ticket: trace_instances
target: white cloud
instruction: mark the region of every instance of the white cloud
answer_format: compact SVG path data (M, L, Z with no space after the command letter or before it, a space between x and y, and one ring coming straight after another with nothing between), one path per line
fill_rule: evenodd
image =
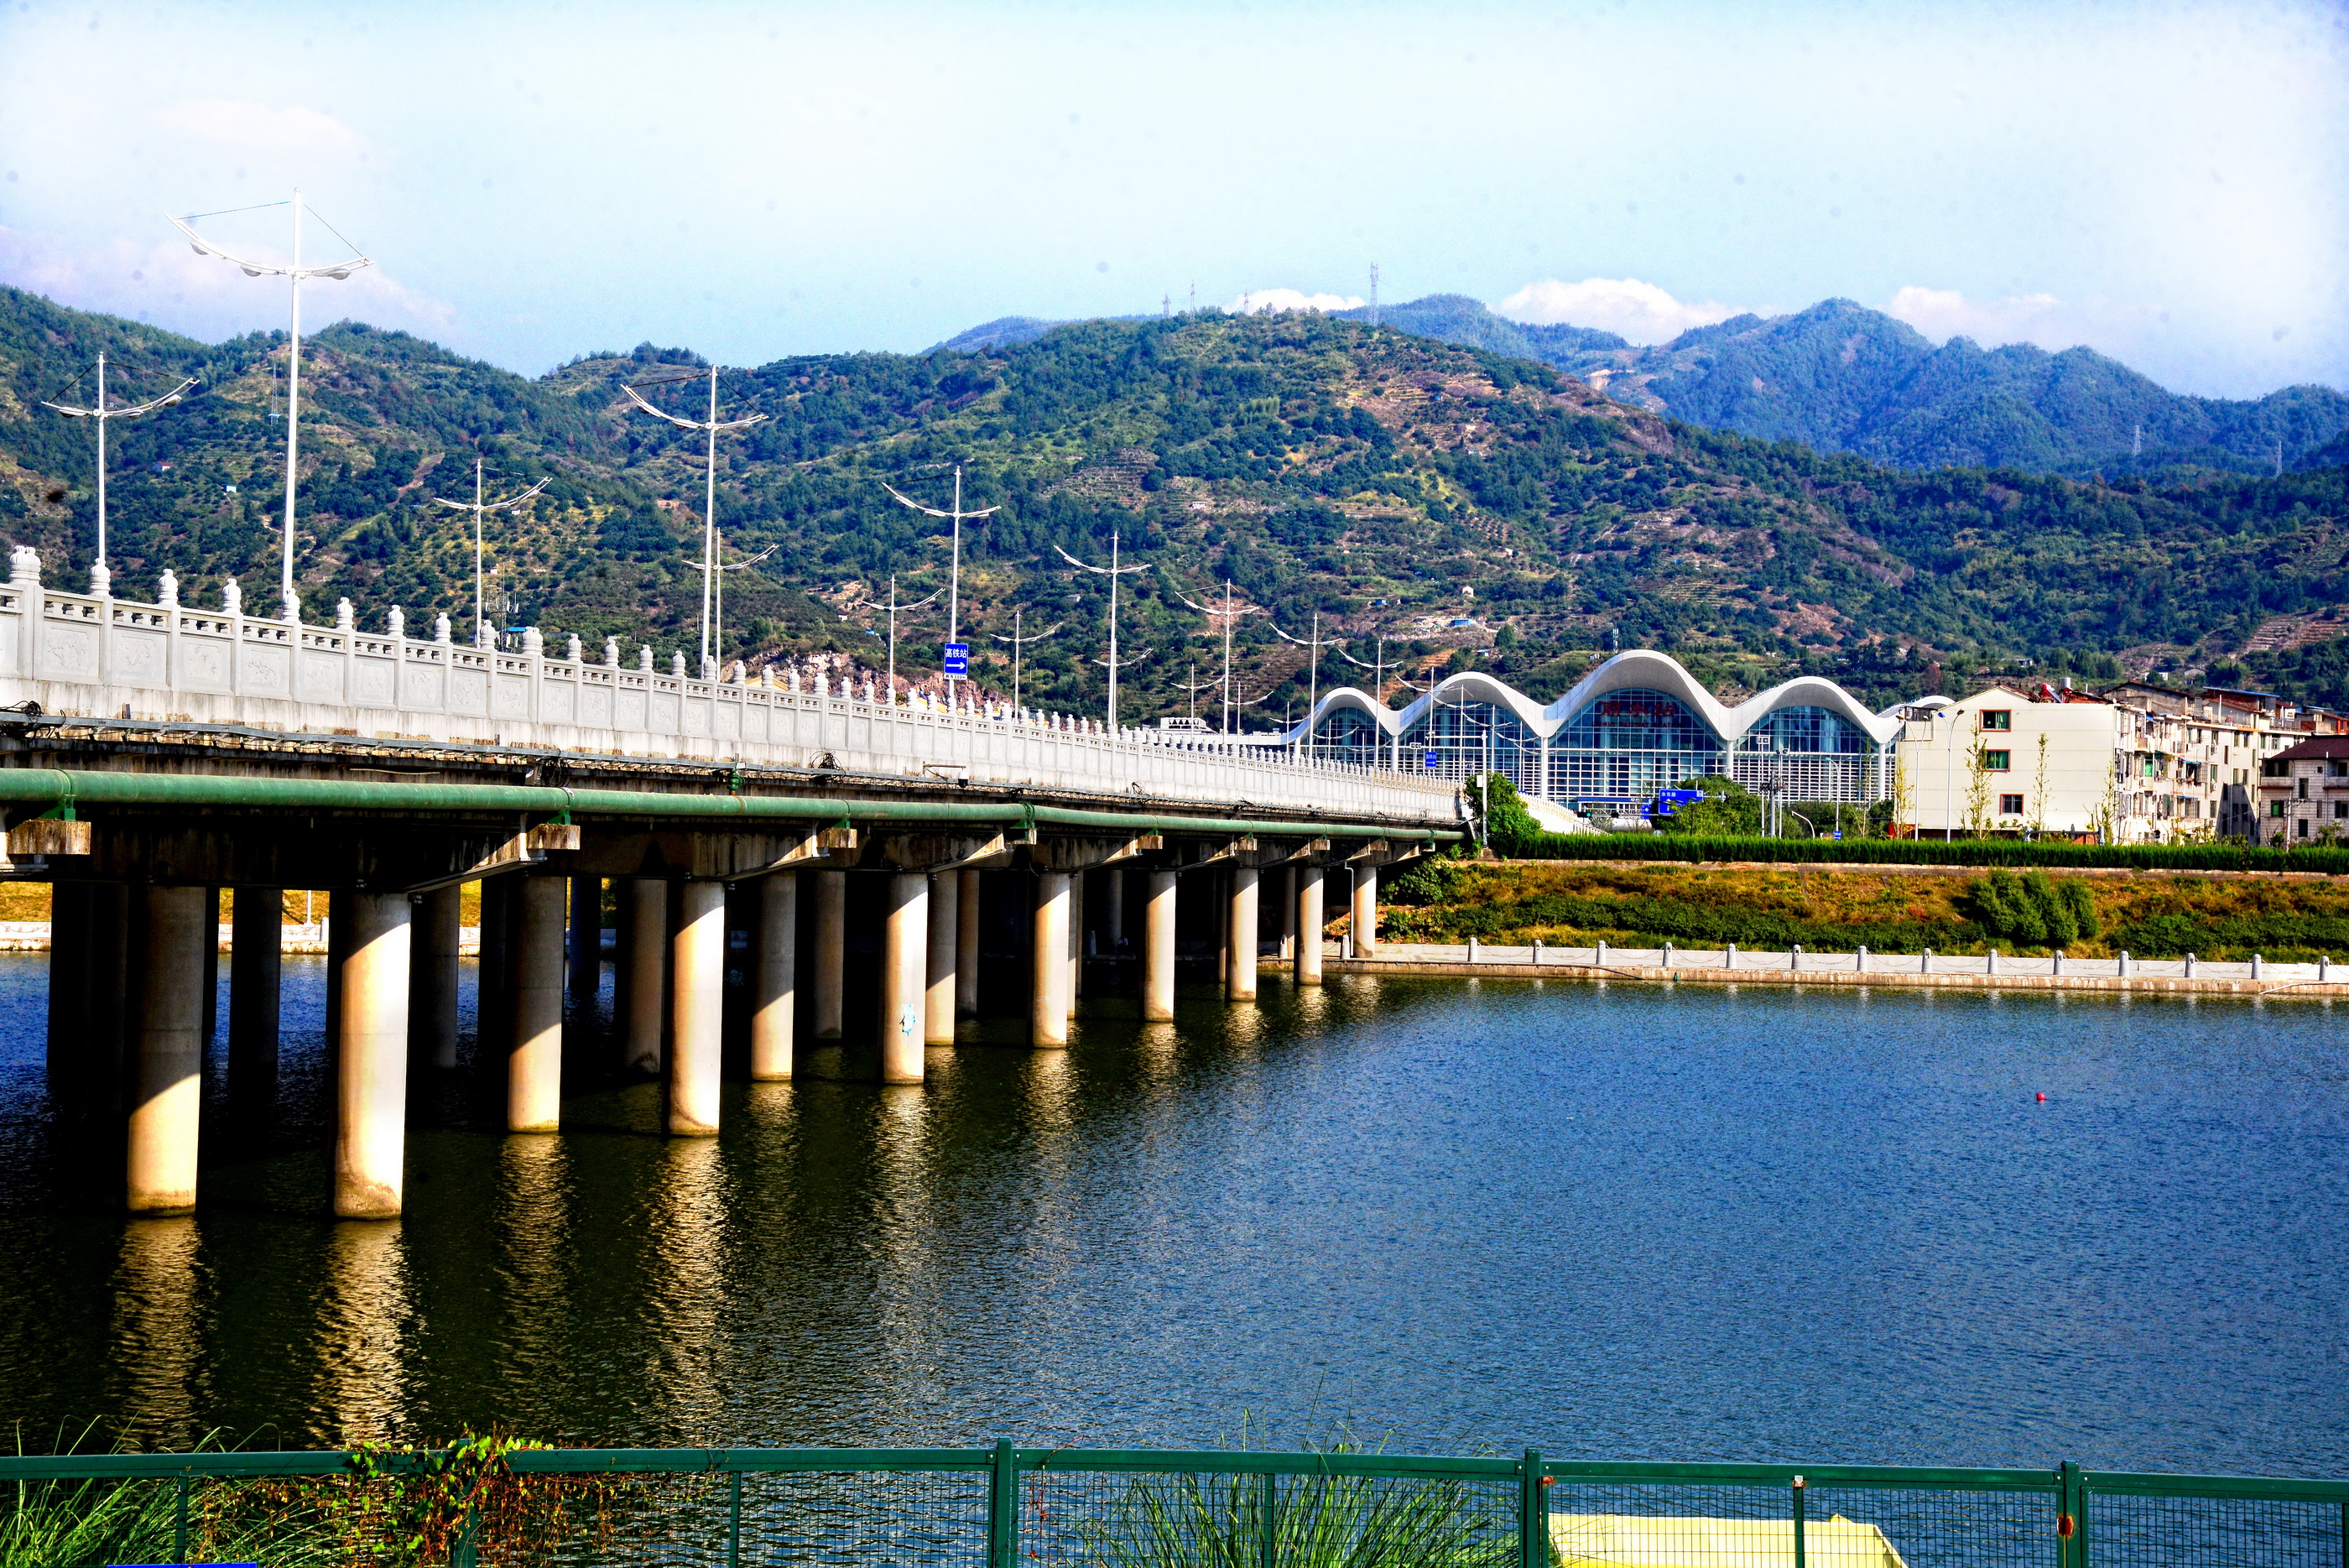
M236 266L196 254L181 240L143 243L119 238L78 249L47 237L0 226L0 281L71 306L147 320L189 335L215 339L252 330L283 328L287 323L287 294L283 279L246 279ZM353 274L347 282L320 281L304 286L305 332L347 317L448 340L460 322L453 307L368 267ZM242 253L262 261L283 261L283 254L257 244Z
M190 137L256 154L277 154L306 159L348 157L364 151L366 140L356 131L330 115L301 106L274 106L255 100L214 98L185 100L158 111L155 118L164 128Z
M1361 307L1365 302L1361 296L1345 296L1330 294L1307 294L1295 289L1278 288L1244 292L1225 307L1229 311L1242 314L1299 311L1332 311Z
M1593 278L1570 283L1552 278L1528 284L1492 306L1496 315L1529 324L1565 324L1611 331L1636 344L1661 343L1692 327L1713 324L1742 313L1737 308L1713 301L1699 303L1680 301L1661 287L1638 279Z
M1962 335L1988 347L2024 341L2054 350L2068 348L2109 332L2123 314L2095 301L2086 306L2069 306L2054 296L2044 293L1987 300L1971 299L1960 292L1909 285L1896 291L1886 312L1939 342Z

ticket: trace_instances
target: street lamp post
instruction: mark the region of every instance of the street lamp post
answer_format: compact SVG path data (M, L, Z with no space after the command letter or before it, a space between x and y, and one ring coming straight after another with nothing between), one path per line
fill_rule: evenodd
M493 504L483 500L483 461L476 457L474 498L470 502L434 496L436 504L456 510L472 512L474 519L476 626L475 647L488 647L489 641L485 613L483 554L483 514L514 508L541 493L551 481L543 477L524 492Z
M167 393L141 404L109 409L106 382L107 357L101 350L97 358L97 395L94 406L86 408L45 400L44 405L71 419L94 419L97 422L97 550L93 586L110 578L108 564L108 495L107 421L139 417L181 401L190 389L197 385L201 378L187 377Z
M1282 630L1276 622L1272 628L1277 635L1292 643L1308 647L1310 651L1308 725L1312 725L1314 710L1318 707L1318 661L1320 649L1325 647L1337 648L1345 639L1325 639L1320 638L1319 628L1319 608L1313 612L1311 639L1297 639Z
M978 519L990 515L1000 509L999 505L967 512L961 507L962 465L954 466L954 498L952 510L947 513L915 501L884 483L882 487L905 506L934 517L950 518L953 524L949 587L949 624L947 642L958 642L959 526L965 518ZM957 678L949 672L946 677L950 682Z
M284 276L289 280L291 301L286 449L286 480L281 570L282 617L288 622L299 621L299 605L295 594L295 497L298 471L298 421L301 335L301 284L313 276L343 281L357 270L374 264L364 254L326 266L304 268L301 264L301 231L305 204L298 187L293 194L293 252L291 266L274 266L241 258L206 240L191 225L200 218L259 208L236 209L167 219L182 233L197 254L214 256L238 265L247 276Z
M1222 608L1191 600L1178 590L1171 590L1181 603L1210 618L1221 619L1223 663L1221 684L1223 691L1223 734L1231 735L1235 705L1231 685L1232 628L1240 616L1268 613L1261 606L1234 606L1232 583L1227 579L1225 587L1225 603Z
M1119 534L1112 532L1112 563L1106 567L1083 563L1056 544L1054 547L1070 564L1086 572L1109 576L1111 587L1106 713L1107 726L1112 735L1117 732L1116 708L1117 677L1120 664L1117 640L1119 577L1148 569L1143 565L1119 566Z
M1024 610L1023 607L1015 609L1015 633L1008 638L999 634L990 634L995 640L1011 645L1014 652L1014 691L1012 707L1016 716L1020 706L1021 655L1026 644L1050 638L1061 628L1059 623L1038 634L1023 635L1021 629Z
M718 647L722 650L722 576L724 572L743 569L756 565L773 555L778 546L771 545L758 554L730 564L722 561L722 532L716 538L717 548L714 569L719 576L717 586L711 593L713 633Z
M712 362L708 370L709 397L707 420L694 421L668 413L646 400L634 386L623 382L622 389L639 409L680 428L706 432L708 437L703 566L704 582L701 610L701 674L706 680L711 677L713 596L716 583L715 476L716 434L745 429L768 419L765 413L755 413L740 420L721 422L717 416L717 366ZM648 388L701 379L685 375L641 384Z
M922 599L902 604L897 598L896 579L894 572L889 578L890 598L885 607L888 618L887 650L887 704L895 707L895 659L897 637L896 627L899 613L925 607L939 597L940 590L936 590Z

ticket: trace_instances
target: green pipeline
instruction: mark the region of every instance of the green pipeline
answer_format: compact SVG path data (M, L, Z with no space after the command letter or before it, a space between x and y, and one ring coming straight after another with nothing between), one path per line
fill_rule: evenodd
M0 802L36 805L71 817L80 807L106 805L430 814L530 815L547 819L665 818L718 822L778 822L1151 831L1450 842L1463 836L1458 830L1309 819L1285 821L1086 810L1029 804L859 800L823 797L617 791L526 785L409 784L0 768Z

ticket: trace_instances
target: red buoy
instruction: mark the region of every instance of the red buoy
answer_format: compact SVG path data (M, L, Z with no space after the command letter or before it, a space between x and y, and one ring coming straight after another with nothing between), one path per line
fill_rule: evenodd
M2044 1103L2046 1099L2046 1095L2043 1092L2039 1092L2036 1097L2038 1103Z

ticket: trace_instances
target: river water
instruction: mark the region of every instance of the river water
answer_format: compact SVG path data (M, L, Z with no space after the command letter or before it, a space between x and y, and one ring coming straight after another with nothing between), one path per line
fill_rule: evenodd
M649 1085L574 1093L561 1136L505 1137L473 1078L418 1082L405 1220L367 1225L327 1220L320 966L288 960L286 1066L270 1121L234 1122L213 1084L199 1217L129 1223L114 1214L120 1173L52 1119L42 1065L42 957L0 959L0 1403L33 1449L95 1424L158 1445L211 1431L274 1446L499 1427L549 1440L689 1444L1199 1443L1325 1438L1341 1428L1418 1451L1538 1447L1556 1457L2052 1465L2349 1474L2349 1020L2329 1004L1348 978L1300 995L1275 979L1254 1009L1186 996L1175 1025L1092 1016L1064 1054L985 1042L932 1053L926 1088L882 1089L836 1050L812 1053L796 1084L729 1086L722 1139L666 1140Z

